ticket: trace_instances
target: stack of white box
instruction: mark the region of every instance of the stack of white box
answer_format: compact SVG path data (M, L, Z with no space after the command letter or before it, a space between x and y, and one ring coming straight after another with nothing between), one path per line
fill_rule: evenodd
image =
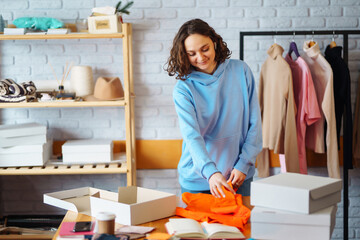
M284 173L252 182L251 187L251 205L254 206L251 215L251 237L257 239L330 239L335 225L335 217L337 209L337 205L341 200L342 179L338 179L292 173Z
M3 167L28 166L42 166L49 160L52 153L52 141L48 141L46 136L47 130L46 126L36 123L26 123L22 124L0 125L0 166Z
M65 142L62 146L62 154L64 163L77 163L81 164L88 163L107 163L113 161L113 141L105 139L89 139L87 140L70 140Z

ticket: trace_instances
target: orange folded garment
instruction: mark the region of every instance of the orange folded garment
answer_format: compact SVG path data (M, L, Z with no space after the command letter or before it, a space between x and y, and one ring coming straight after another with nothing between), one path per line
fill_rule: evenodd
M187 208L176 207L176 215L184 217L193 219L201 222L206 221L210 223L220 223L232 226L238 227L242 231L244 230L244 226L247 222L250 217L251 211L247 207L243 205L242 200L242 196L239 194L234 195L229 191L223 187L225 198L216 198L210 194L198 193L195 194L186 192L182 194L183 201L187 204ZM232 187L231 182L229 185Z

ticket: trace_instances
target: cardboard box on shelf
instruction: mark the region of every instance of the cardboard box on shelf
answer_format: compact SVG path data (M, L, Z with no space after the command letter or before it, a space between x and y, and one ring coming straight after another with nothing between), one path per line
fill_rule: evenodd
M104 153L95 153L97 152L92 153L88 153L84 152L85 153L63 153L63 163L70 164L77 164L96 163L109 163L114 160L113 159L113 154L112 152Z
M63 163L100 163L105 162L105 163L113 161L113 141L106 139L88 139L86 140L72 140L66 141L62 146Z
M34 145L27 145L10 147L4 148L0 148L0 167L10 167L33 166L43 166L50 158L52 154L52 141L48 140L46 143Z
M251 205L301 213L309 214L333 205L341 201L342 180L338 179L293 173L283 173L259 180L258 180L251 183Z
M335 225L337 206L335 205L310 214L306 214L296 213L267 208L255 207L252 209L251 218L251 237L255 239L267 239L286 240L291 238L295 240L312 239L330 239Z
M26 28L4 28L4 35L24 35L26 32Z
M69 153L80 153L84 152L88 153L99 152L112 152L113 150L113 141L108 139L86 139L82 140L69 140L65 142L62 146L62 152Z
M87 187L68 190L44 194L44 203L71 211L77 212L96 217L97 213L105 211L114 213L116 216L115 222L127 225L135 225L163 218L175 215L176 203L176 195L159 191L133 186L129 186L127 187L119 187L118 193L108 191L95 188Z
M9 137L5 138L0 136L0 147L10 147L17 146L28 145L41 144L46 143L47 139L46 134L43 134L39 135L23 136L13 137Z
M116 15L118 14L112 14L114 15L96 16L92 16L88 17L88 29L89 33L98 34L119 33L122 31L121 21L118 19L122 16Z
M59 28L55 29L49 29L47 30L47 34L67 34L69 33L69 29L65 28Z
M3 138L13 137L28 136L46 134L47 128L45 125L43 125L36 123L24 123L22 124L21 124L0 125L0 136Z

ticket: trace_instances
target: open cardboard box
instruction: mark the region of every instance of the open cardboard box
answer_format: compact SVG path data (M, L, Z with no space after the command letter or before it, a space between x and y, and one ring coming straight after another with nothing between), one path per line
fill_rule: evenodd
M337 206L335 205L310 214L303 214L277 210L268 208L254 207L251 214L251 236L256 239L274 239L278 240L285 239L283 240L291 239L295 240L312 239L330 239L335 225Z
M114 213L116 216L115 222L126 225L135 225L175 215L176 204L176 195L159 191L133 186L126 187L119 187L117 193L95 188L87 187L61 191L57 192L44 194L44 203L71 211L77 212L96 217L97 213L105 211Z
M284 173L258 180L251 183L251 205L301 213L309 214L331 206L341 201L342 180L333 178L315 176L293 173Z

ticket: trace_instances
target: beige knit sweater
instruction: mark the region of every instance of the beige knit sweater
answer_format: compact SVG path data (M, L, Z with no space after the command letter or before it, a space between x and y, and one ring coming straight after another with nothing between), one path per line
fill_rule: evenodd
M291 70L287 62L282 56L284 49L277 44L273 44L267 51L268 57L261 68L259 84L259 100L262 119L263 141L263 151L258 155L257 162L258 171L260 177L265 177L269 175L268 153L268 149L272 150L276 153L281 154L285 154L286 164L286 168L288 172L299 172L299 165L297 144L296 125L295 119L296 109L294 99L292 75Z
M328 173L329 177L336 178L340 178L339 161L336 126L334 98L333 83L333 74L331 66L321 54L317 43L311 47L308 47L309 41L304 42L303 49L305 53L303 57L310 69L312 76L317 97L318 102L321 106L322 114L322 118L308 127L306 134L306 146L318 153L325 153L324 132L324 123L327 122L326 141L327 163Z

